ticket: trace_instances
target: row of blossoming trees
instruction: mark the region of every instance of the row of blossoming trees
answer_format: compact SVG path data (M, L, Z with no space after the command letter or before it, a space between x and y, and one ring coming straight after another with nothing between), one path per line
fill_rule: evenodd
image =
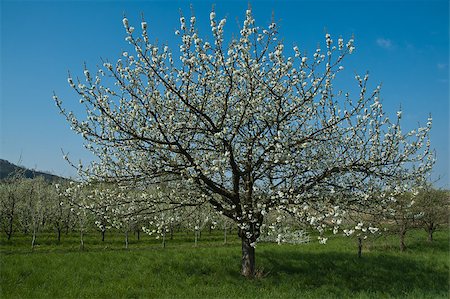
M58 182L48 182L40 176L32 179L23 177L20 173L16 173L0 182L0 221L1 229L7 240L13 240L15 235L29 235L32 247L39 243L39 234L44 233L55 232L55 240L61 243L61 237L76 232L80 235L81 246L84 246L84 233L97 234L104 242L107 231L111 230L113 234L120 232L124 233L127 247L129 233L137 233L139 238L139 234L143 231L158 238L165 238L166 234L172 239L175 230L191 231L195 236L196 243L201 231L216 229L226 230L224 234L228 231L234 229L232 223L225 218L209 210L207 206L199 207L195 209L184 209L179 211L165 210L149 215L131 215L125 205L120 206L108 203L107 198L111 196L121 196L116 190L99 186L93 187L66 180ZM134 201L144 197L146 193L157 192L147 190L146 192L127 194L128 199Z
M60 241L62 232L68 232L73 230L75 226L76 213L61 201L54 185L50 183L41 177L31 179L23 177L21 172L17 172L0 182L0 221L2 230L6 235L7 239L10 240L14 234L20 233L31 236L31 241L32 247L34 247L37 235L43 230L55 230L57 236L57 240Z
M343 229L344 218L353 218L360 230L369 229L363 215L377 215L391 209L399 194L412 190L431 168L434 159L428 138L432 119L423 127L404 133L400 127L401 110L391 120L382 109L379 86L370 91L367 76L356 76L356 93L345 92L335 87L335 79L344 71L343 60L355 50L354 40L334 39L327 33L324 45L309 55L296 47L287 49L279 37L277 24L272 22L266 29L257 25L250 9L246 13L238 35L224 36L225 19L218 20L213 10L210 15L210 34L204 38L200 36L195 17L180 17L180 29L174 33L180 38L180 47L174 51L151 41L147 22L142 21L139 35L126 18L122 19L129 48L115 64L107 61L95 73L84 68L84 79L75 79L69 75L68 82L78 95L85 113L69 111L58 97L54 96L56 104L74 131L83 136L87 147L98 159L89 165L80 165L79 170L87 185L110 184L117 186L111 194L105 193L99 206L111 206L117 219L157 214L164 211L194 208L206 204L237 225L242 244L241 274L252 277L255 267L255 247L266 219L270 213L286 215L313 227L321 234L329 227L337 232ZM145 193L148 187L162 185L166 192ZM95 210L95 204L87 202L87 208ZM138 196L128 196L136 191Z
M151 194L159 193L159 196L174 196L160 187L154 190L136 191L126 194L112 187L86 185L67 181L62 181L58 183L46 181L42 178L28 179L16 174L0 183L0 227L9 241L14 234L29 235L33 248L41 232L56 234L54 239L61 243L61 235L77 232L80 236L81 246L84 246L83 236L86 232L97 235L104 242L107 231L114 234L121 233L125 234L125 246L128 247L128 233L134 233L138 235L142 232L162 240L162 246L166 245L166 238L172 239L175 231L190 232L196 245L202 231L221 230L224 235L224 242L227 243L227 235L236 225L226 217L218 213L206 205L176 209L163 209L146 214L129 212L135 210L136 201L141 201ZM361 255L362 240L370 236L378 236L380 229L399 235L401 251L406 249L404 237L410 228L424 228L428 235L428 241L432 241L435 230L444 224L448 224L449 216L449 191L436 189L426 184L417 195L409 192L398 195L390 207L381 214L366 214L362 215L352 214L342 217L338 224L342 227L343 235L357 238L359 245L359 255ZM297 244L310 241L307 232L315 227L299 222L288 214L275 211L268 214L262 226L260 241ZM320 242L325 243L328 236L339 232L335 226L328 231L320 230L325 236L319 236ZM127 196L128 205L117 204L118 197Z

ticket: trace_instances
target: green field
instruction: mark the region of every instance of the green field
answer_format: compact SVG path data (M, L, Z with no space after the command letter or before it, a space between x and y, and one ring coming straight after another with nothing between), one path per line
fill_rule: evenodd
M221 232L204 233L195 248L193 236L185 233L177 233L173 240L167 240L166 248L162 248L160 240L141 235L141 241L131 234L129 249L125 249L122 234L108 235L103 243L98 233L87 234L85 241L85 250L80 252L78 234L64 235L59 245L52 234L40 235L35 249L31 252L29 236L13 236L12 241L7 241L3 234L0 240L1 263L0 298L214 298L423 298L449 298L449 231L437 231L434 243L427 243L425 231L417 230L407 234L408 251L402 253L398 249L396 236L381 237L376 240L365 242L363 258L357 259L356 240L342 237L331 238L326 245L320 245L314 239L310 244L298 245L257 244L255 261L262 276L251 280L240 277L240 243L234 234L228 237L228 243L224 245Z

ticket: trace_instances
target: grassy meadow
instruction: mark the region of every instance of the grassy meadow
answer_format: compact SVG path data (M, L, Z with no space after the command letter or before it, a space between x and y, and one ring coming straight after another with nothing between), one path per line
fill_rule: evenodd
M406 239L408 247L406 253L398 250L398 239L394 236L382 236L375 240L365 240L362 259L357 257L357 240L339 236L331 237L326 245L320 245L313 237L311 243L300 245L281 245L266 243L257 244L256 261L260 277L250 280L239 275L240 261L240 242L234 233L228 236L227 245L223 241L223 234L218 231L212 233L204 232L195 247L193 234L178 233L162 247L160 240L142 234L139 241L131 234L129 249L124 249L124 238L122 234L107 235L103 243L99 233L89 233L85 238L85 248L81 252L78 234L63 235L59 245L53 234L39 234L36 247L32 252L30 236L15 235L9 242L3 234L0 239L0 298L249 298L449 298L449 230L442 230L435 233L435 241L428 244L424 230L409 231Z

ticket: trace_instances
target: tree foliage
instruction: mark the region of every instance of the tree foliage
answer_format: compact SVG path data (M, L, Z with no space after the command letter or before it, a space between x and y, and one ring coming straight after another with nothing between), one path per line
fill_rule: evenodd
M439 226L448 225L450 220L450 193L448 190L436 189L430 185L426 185L420 192L416 198L414 206L418 214L419 212L418 223L427 231L429 242L433 241L433 233Z

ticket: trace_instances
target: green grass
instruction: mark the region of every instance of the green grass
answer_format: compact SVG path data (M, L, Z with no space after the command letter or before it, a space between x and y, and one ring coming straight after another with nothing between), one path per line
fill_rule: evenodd
M366 241L362 259L356 258L356 240L341 237L331 238L327 245L321 245L314 241L304 245L294 245L258 244L256 251L257 268L264 269L265 277L251 280L239 276L240 250L239 240L234 236L229 236L229 243L224 246L220 232L211 235L204 233L196 248L192 236L184 233L177 234L173 240L168 240L166 248L162 248L160 241L147 236L138 241L132 236L129 250L123 249L124 244L122 235L107 236L106 242L101 242L98 233L87 235L85 251L79 251L78 235L64 236L60 245L55 242L53 235L43 235L38 240L38 245L32 253L29 236L16 236L10 242L0 238L1 261L0 266L0 298L210 298L214 297L229 298L430 298L449 298L449 231L436 232L435 243L427 244L425 232L419 231L408 233L406 252L399 252L396 237L383 237L374 241Z

